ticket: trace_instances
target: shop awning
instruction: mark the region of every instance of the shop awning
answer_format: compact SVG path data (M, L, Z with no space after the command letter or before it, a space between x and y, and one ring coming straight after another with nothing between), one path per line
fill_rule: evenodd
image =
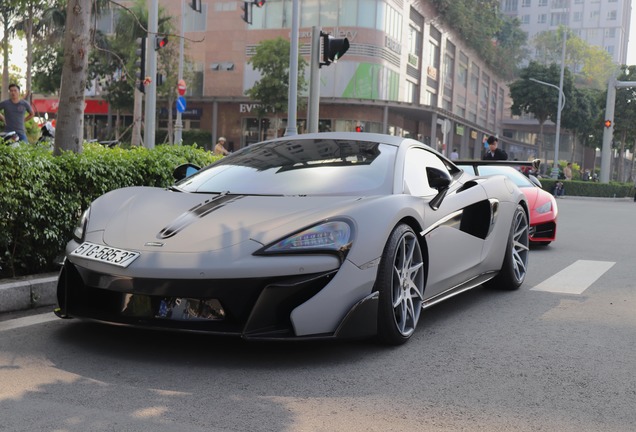
M59 101L58 99L33 99L32 103L32 107L36 114L50 113L51 114L57 113L58 109ZM89 99L85 99L84 114L91 115L106 115L108 112L108 102L103 100Z

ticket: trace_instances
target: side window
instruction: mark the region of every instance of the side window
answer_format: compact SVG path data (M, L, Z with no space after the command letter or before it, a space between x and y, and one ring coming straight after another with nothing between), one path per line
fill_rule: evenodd
M412 148L408 150L405 160L404 175L404 192L416 196L433 196L437 194L437 190L429 186L426 171L426 167L433 167L449 173L447 166L443 160L431 152L418 148Z

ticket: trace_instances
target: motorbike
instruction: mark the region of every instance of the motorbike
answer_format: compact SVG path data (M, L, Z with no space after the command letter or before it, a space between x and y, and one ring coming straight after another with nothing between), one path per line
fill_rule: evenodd
M0 132L0 142L5 145L8 145L14 147L19 145L20 139L18 135L15 131L11 131L7 132Z

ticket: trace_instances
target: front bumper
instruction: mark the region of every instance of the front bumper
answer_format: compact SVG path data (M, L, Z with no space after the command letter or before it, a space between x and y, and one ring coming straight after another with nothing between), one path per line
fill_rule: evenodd
M168 330L180 330L237 336L247 339L298 339L291 317L292 312L315 296L333 280L338 270L299 276L229 279L159 279L116 276L89 269L66 260L59 277L57 289L59 316L79 318L120 325ZM335 331L301 336L305 339L343 337L365 337L375 333L377 295L354 304L347 312ZM184 305L193 306L197 311L184 312Z
M552 220L544 223L539 223L530 226L529 234L529 238L531 242L550 242L555 240L556 236L556 221Z

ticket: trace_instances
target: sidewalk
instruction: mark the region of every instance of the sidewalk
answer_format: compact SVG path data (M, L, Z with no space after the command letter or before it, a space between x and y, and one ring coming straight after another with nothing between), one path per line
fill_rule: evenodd
M30 309L38 307L55 305L57 303L56 292L58 273L51 273L6 280L0 280L0 313L11 312Z

